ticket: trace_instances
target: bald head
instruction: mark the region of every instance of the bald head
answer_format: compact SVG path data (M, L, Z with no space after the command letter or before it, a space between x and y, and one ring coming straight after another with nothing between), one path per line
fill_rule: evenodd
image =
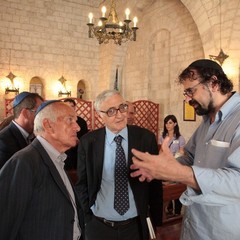
M64 152L70 148L76 146L77 142L78 142L77 133L80 129L76 121L77 117L75 111L68 105L62 102L53 102L45 107L36 115L34 123L34 132L36 136L41 136L46 140L60 152Z

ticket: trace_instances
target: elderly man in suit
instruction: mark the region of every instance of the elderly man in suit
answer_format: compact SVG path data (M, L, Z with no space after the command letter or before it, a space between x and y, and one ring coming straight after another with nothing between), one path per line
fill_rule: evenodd
M21 149L25 147L29 144L29 135L31 138L33 131L34 119L36 110L43 101L42 97L35 93L23 92L16 96L13 102L13 115L14 113L13 119L10 124L0 131L0 169L13 154Z
M0 239L11 240L17 239L32 240L78 240L81 236L81 229L79 226L79 219L80 213L78 212L79 206L75 199L75 195L69 179L64 170L64 161L66 157L65 151L77 144L77 133L80 129L76 121L77 117L73 109L66 104L62 102L52 100L42 103L36 112L36 116L34 122L34 132L36 137L32 143L12 156L0 171L0 190L1 194L0 201L0 210L1 214L0 221Z
M120 93L114 90L107 90L98 95L95 102L95 108L106 126L91 132L83 136L80 140L78 148L78 164L77 171L79 179L76 185L77 193L84 211L85 223L85 234L86 240L148 240L149 238L146 218L150 215L155 226L161 225L162 217L162 185L161 181L154 181L150 183L141 183L136 179L130 178L130 166L132 163L132 158L131 149L134 148L154 154L158 154L158 148L155 135L146 129L135 126L127 126L127 114L128 106Z

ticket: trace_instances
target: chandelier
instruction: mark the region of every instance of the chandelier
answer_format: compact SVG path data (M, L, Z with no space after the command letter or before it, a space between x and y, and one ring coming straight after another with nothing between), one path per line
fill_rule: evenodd
M105 43L105 44L109 43L110 40L113 40L115 44L121 45L123 43L128 41L128 40L132 41L136 41L136 32L138 28L137 25L137 21L138 21L137 17L133 17L133 27L130 27L130 23L132 22L129 17L130 15L130 10L127 8L125 12L126 19L122 22L118 20L118 16L116 10L116 4L114 0L111 0L111 4L109 14L107 18L106 15L107 9L104 5L101 10L102 12L102 17L99 18L99 21L97 26L94 25L93 20L93 14L89 12L89 23L87 24L89 28L88 32L89 38L94 38L94 36L96 37L99 43L100 44Z
M230 56L226 54L225 54L223 50L222 51L222 46L221 37L222 39L221 32L221 24L222 20L221 13L222 9L221 11L221 0L219 2L220 11L219 9L220 15L220 22L219 20L220 26L220 51L218 55L217 56L213 55L209 55L210 59L216 61L218 61L220 64L221 66L225 60L226 59Z

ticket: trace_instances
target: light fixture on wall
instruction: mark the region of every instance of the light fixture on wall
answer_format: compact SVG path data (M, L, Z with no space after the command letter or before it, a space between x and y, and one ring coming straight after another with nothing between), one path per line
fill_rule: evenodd
M60 88L58 92L58 97L70 97L71 95L71 91L68 91L66 87L66 82L67 80L63 77L65 68L64 64L65 60L64 62L65 58L65 54L63 51L62 58L62 72L63 74L60 79L57 80L60 82ZM64 52L64 47L63 50Z
M5 77L8 78L10 80L11 84L11 86L7 86L5 89L5 94L11 93L15 93L16 95L19 94L19 88L15 87L14 84L14 78L16 77L11 71L11 50L10 48L9 65L9 71L10 71L8 75Z
M66 89L66 85L65 84L67 80L62 76L60 79L57 80L61 83L61 88L58 93L58 97L65 97L63 96L67 97L70 97L71 95L71 91L69 91Z
M84 93L84 91L81 87L79 90L78 88L79 95L79 97L81 100Z
M230 56L226 54L225 54L223 50L222 51L222 46L221 39L222 41L221 37L222 39L221 32L221 25L222 21L221 17L222 19L221 14L222 10L221 9L221 0L219 0L220 16L220 51L218 55L217 56L213 55L209 55L210 59L216 61L218 61L220 64L221 66L225 60Z
M107 19L106 14L107 9L104 5L102 8L102 17L99 18L98 26L94 26L93 19L93 14L89 12L89 23L87 24L89 28L89 38L93 38L95 36L100 44L105 43L105 44L109 43L110 40L113 40L115 44L121 45L123 43L129 41L127 40L136 41L136 32L138 28L137 25L138 20L136 16L133 19L133 27L129 26L132 21L131 21L129 17L130 15L130 10L127 8L125 11L126 18L123 23L118 20L118 16L116 10L116 4L114 0L111 0L111 4L109 14Z

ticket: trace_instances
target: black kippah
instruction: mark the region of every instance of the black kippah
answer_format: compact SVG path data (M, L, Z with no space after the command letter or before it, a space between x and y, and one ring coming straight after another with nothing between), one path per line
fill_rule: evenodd
M193 62L188 66L191 67L197 67L210 68L215 69L221 71L223 71L221 66L214 61L207 59L199 59L201 60L197 60Z

